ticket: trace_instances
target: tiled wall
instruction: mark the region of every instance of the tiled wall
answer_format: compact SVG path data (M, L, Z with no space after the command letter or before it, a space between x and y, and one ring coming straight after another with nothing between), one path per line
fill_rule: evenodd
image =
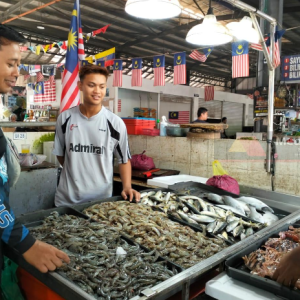
M138 154L146 150L146 154L154 159L155 166L159 168L174 169L178 170L183 174L187 174L210 178L213 174L212 163L215 159L220 161L224 169L242 185L250 186L264 189L271 190L271 177L265 170L264 165L266 154L266 142L250 141L224 140L209 140L194 138L184 138L140 136L129 135L129 143L132 154ZM283 144L281 145L276 145L276 151L278 155L276 162L275 191L300 196L300 186L299 182L300 170L300 146Z

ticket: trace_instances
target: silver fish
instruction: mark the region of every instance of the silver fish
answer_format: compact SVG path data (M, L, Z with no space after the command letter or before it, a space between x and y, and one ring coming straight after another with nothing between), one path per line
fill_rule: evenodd
M195 215L190 215L190 218L196 221L196 222L203 223L210 223L215 221L215 218L209 217L210 216L201 215L193 214Z
M154 196L158 198L161 198L162 196L162 192L160 189L159 192L158 190Z
M263 223L267 224L269 226L279 220L279 218L275 215L270 212L265 212L263 216L263 221L264 219Z
M216 226L214 230L213 231L214 234L218 234L218 233L223 231L225 228L227 224L226 222L222 221L218 221Z
M220 218L220 216L214 212L208 211L201 211L200 214L203 215L209 216L213 218L218 219Z
M274 213L273 209L260 200L257 199L252 197L247 197L243 196L243 197L238 198L238 200L246 203L255 207L255 208L264 212L268 211Z
M246 229L245 233L246 237L247 237L253 234L254 232L252 228L250 227Z
M243 215L245 215L245 212L242 205L241 206L240 202L233 198L229 196L224 196L223 198L226 205L230 206L234 208L239 211Z
M217 205L217 206L226 210L229 211L242 215L246 216L244 215L246 214L242 214L241 211L230 206L226 205Z
M227 232L231 232L232 231L239 225L240 221L241 220L235 220L231 222L227 225L226 230Z
M217 221L213 221L215 222L212 222L208 224L206 230L207 228L207 232L212 233L217 224Z
M226 218L226 212L222 209L215 207L215 212L222 218Z
M192 219L182 211L177 211L177 212L181 218L182 219L187 222L193 224L199 224L194 220Z
M229 215L226 217L226 221L228 224L234 221L239 220L239 218L233 215Z
M189 208L185 206L182 208L183 212L187 213L188 211L189 213Z
M167 204L170 199L171 195L171 194L169 191L166 195L164 200L165 200Z
M240 235L243 231L244 229L242 225L237 226L236 228L234 228L233 232L233 236L236 237Z
M201 205L202 210L207 211L208 210L207 203L202 199L200 198L196 201L199 201L200 207Z
M222 198L222 196L216 194L210 193L204 195L211 201L218 204L224 204L224 202Z
M246 238L246 236L245 232L242 232L240 236L241 241L242 240Z
M257 212L254 206L250 205L249 204L250 212L249 218L255 221L262 223L264 223L264 219L262 215Z
M144 192L140 194L141 199L147 196L148 196L148 192Z
M239 203L243 208L247 217L248 216L250 215L250 210L248 204L245 203L241 201L238 201Z

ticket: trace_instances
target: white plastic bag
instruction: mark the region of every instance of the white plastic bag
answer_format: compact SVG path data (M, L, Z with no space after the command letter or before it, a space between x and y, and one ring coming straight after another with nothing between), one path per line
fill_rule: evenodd
M31 153L21 153L19 154L20 160L20 164L21 166L30 167L40 165L45 160L47 156L45 155L38 155Z

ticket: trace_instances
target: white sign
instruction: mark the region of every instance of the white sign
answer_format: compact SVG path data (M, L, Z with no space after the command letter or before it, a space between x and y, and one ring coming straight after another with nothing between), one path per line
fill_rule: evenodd
M19 132L14 132L13 137L14 140L26 140L27 138L27 133Z

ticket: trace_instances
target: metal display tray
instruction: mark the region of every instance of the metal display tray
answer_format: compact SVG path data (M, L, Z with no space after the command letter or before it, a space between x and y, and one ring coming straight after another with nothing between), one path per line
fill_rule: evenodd
M62 297L67 300L82 300L86 299L91 300L95 300L95 298L85 292L70 279L55 272L51 272L44 274L39 271L28 263L25 260L17 251L5 245L4 254L11 259L21 267ZM96 222L84 214L70 207L60 207L47 210L43 210L23 215L17 219L29 228L41 225L43 220L53 212L55 211L62 215L67 214L76 216L88 220L92 222ZM159 256L157 261L166 261L167 266L171 271L174 267L178 273L182 272L185 269L169 260ZM138 244L127 236L120 233L120 237L132 245ZM139 244L140 248L146 252L152 252L146 247Z
M198 188L196 189L200 191L196 193L191 192L191 195L197 196L201 198L203 194L208 192L217 194L223 196L230 196L234 198L237 198L243 195L236 195L221 189L196 182L183 182L181 183L177 183L168 187L170 190L175 191L179 191L184 189L185 188ZM275 208L272 207L274 211L274 214L280 219L284 218L285 217L290 214L289 212ZM259 223L259 222L253 220L247 217L234 213L235 215L244 219L244 220ZM216 206L217 205L209 200L210 199L205 198L205 202L206 201Z
M290 224L286 224L265 236L257 240L253 243L227 259L225 262L225 266L228 276L258 288L268 291L285 299L294 300L300 300L300 291L289 288L282 285L273 280L255 275L251 274L249 269L245 265L243 261L242 257L249 254L258 249L270 238L279 238L278 233L281 231L285 231L289 229ZM294 227L300 227L300 224L295 224Z

